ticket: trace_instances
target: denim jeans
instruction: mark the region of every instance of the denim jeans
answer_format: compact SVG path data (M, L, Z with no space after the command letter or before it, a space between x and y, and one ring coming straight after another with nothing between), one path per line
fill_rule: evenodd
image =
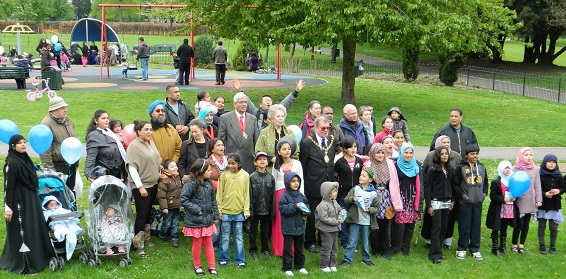
M359 236L361 238L362 246L362 260L366 261L370 261L371 259L369 252L369 239L370 225L362 225L351 223L349 225L349 238L348 245L344 253L344 260L350 263L352 262L358 241Z
M141 65L142 69L142 80L147 80L148 78L148 62L149 58L140 58Z
M220 247L218 255L218 260L220 263L224 262L228 263L230 260L230 237L231 231L233 231L234 239L234 261L236 265L240 264L245 263L244 245L243 232L242 226L245 219L243 213L237 214L228 214L222 213L221 237L220 238Z
M348 244L348 238L349 240L348 233L348 226L349 224L345 222L344 221L341 225L341 229L339 233L340 243L341 241L341 245L344 249ZM344 198L342 198L338 197L336 200L339 205L344 209L346 209L348 208L345 204Z
M215 224L215 225L217 229L217 233L212 236L212 240L214 249L214 251L218 251L218 250L220 243L220 239L221 231L222 221L218 220Z
M159 236L160 238L164 238L168 236L167 233L170 228L171 230L171 234L170 232L171 240L178 240L179 238L179 233L178 228L180 216L180 210L181 209L178 208L174 209L170 209L168 210L168 214L163 214L163 219L161 228Z
M458 251L465 251L469 249L471 253L479 252L481 233L481 226L482 204L474 205L461 204L459 205L458 218L458 229L459 233L458 246Z

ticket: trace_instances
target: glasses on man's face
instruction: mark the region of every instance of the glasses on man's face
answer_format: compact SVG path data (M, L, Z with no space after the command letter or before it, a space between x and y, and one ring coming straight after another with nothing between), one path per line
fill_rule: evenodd
M326 131L330 130L330 127L319 127L319 129L323 130L321 131Z
M163 113L166 111L163 109L156 109L155 112L159 113Z

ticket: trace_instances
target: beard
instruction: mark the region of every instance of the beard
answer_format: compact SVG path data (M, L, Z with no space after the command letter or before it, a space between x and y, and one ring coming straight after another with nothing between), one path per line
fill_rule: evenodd
M158 115L160 116L152 117L152 122L154 122L160 124L164 124L165 122L165 116L163 115Z

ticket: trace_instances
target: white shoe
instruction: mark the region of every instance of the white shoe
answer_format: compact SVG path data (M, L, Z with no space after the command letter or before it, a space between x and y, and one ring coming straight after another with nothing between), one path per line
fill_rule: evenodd
M322 271L326 273L328 272L332 272L331 271L330 267L324 267L326 268L321 268Z
M482 261L483 259L483 258L480 252L478 251L479 252L472 253L472 257L477 260Z
M337 267L330 267L330 270L333 272L337 272L337 270L338 272Z
M465 259L466 253L466 251L456 251L456 258L461 260Z
M303 268L298 271L302 274L306 274L304 275L308 274L308 271L304 268Z
M294 276L293 272L291 271L285 271L285 274L288 276Z

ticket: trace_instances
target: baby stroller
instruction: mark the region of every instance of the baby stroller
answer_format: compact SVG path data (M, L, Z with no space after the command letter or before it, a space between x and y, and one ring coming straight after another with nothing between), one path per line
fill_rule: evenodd
M133 224L134 220L130 202L131 196L131 190L116 177L108 175L104 175L95 180L90 186L88 190L88 199L90 205L86 213L87 228L94 257L90 259L89 265L93 267L99 265L100 261L99 257L108 257L113 258L124 257L119 262L119 267L125 267L132 264L129 252L134 234L134 228ZM114 252L111 247L118 247L118 251Z
M71 213L55 215L48 217L47 224L50 229L50 237L52 246L55 252L55 256L50 259L49 266L52 271L59 270L63 270L65 266L65 259L64 255L66 254L66 239L59 241L55 232L50 225L54 222L70 220L76 218L83 218L83 211L77 211L75 199L73 192L64 184L68 177L62 173L53 171L49 169L44 169L39 171L38 172L38 193L41 201L47 196L55 196L64 208L72 211ZM77 237L75 251L83 249L85 250L78 253L79 261L86 264L88 263L89 255L86 249L86 244L84 235L85 231L84 228L81 233Z

